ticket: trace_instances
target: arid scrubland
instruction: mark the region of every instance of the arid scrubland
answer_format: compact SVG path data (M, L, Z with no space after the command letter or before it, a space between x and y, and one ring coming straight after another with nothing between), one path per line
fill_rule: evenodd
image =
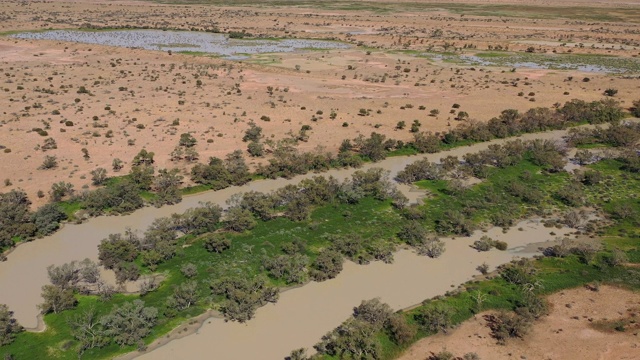
M540 0L452 1L444 4L428 1L190 0L173 2L99 1L0 2L0 251L0 320L0 357L22 359L46 353L57 358L151 357L281 358L292 348L290 359L328 358L390 359L402 355L448 360L459 354L466 360L495 355L552 357L543 345L584 350L576 333L614 344L612 354L637 351L637 294L614 288L638 289L640 206L640 124L624 118L640 117L640 5L636 0L600 2L572 0L550 5ZM397 268L368 266L377 271L340 290L345 277L360 273L360 265L394 262ZM132 45L106 46L100 39L119 36ZM351 300L367 297L346 321ZM577 300L586 290L565 289L587 286L592 305ZM221 326L226 337L205 335ZM594 339L585 353L598 354ZM53 33L68 41L41 39ZM248 321L241 334L231 327ZM206 52L227 45L225 54ZM624 309L610 301L626 298ZM606 337L595 331L626 333ZM412 263L409 250L423 258ZM547 323L547 332L531 330ZM446 342L438 333L452 331Z
M0 31L82 28L154 28L249 34L254 37L310 38L340 40L354 45L348 50L311 50L303 52L255 55L241 62L196 55L71 43L0 38L0 108L3 192L22 187L36 205L44 203L53 182L70 182L77 191L92 187L91 171L103 167L109 176L117 175L112 166L114 158L123 161L122 175L128 173L131 160L142 148L155 153L156 168L181 168L186 174L193 161L223 156L237 149L248 150L242 137L252 121L262 128L265 157L250 158L253 165L263 162L278 140L291 139L300 151L311 151L320 147L335 153L342 140L377 132L401 141L412 140L411 124L418 119L420 131L445 131L463 121L487 121L509 107L523 111L576 98L589 101L601 99L606 89L618 90L613 97L627 108L637 96L638 83L633 71L621 74L583 73L578 71L479 66L423 54L472 54L509 51L527 54L615 55L633 61L640 52L640 24L633 22L635 7L622 11L625 5L596 10L604 20L594 19L590 12L575 12L570 19L562 18L562 7L550 12L547 20L532 18L531 6L524 15L503 9L506 16L486 16L477 5L444 9L412 5L403 10L401 4L368 3L373 11L349 11L337 3L331 8L313 9L303 2L294 7L270 7L182 6L132 2L106 3L53 1L24 3L2 2ZM189 160L172 161L172 153L183 133L191 133L197 142ZM57 166L41 169L46 156L56 157ZM623 17L631 22L610 22L609 18Z

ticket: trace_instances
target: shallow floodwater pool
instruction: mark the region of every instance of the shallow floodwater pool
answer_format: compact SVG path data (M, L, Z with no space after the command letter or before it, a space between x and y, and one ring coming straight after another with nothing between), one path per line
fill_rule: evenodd
M306 39L252 39L248 40L242 39L231 39L224 34L184 31L140 30L119 30L97 31L63 30L51 30L42 32L27 32L11 35L15 38L41 40L53 40L104 45L155 50L179 52L194 52L215 54L228 59L241 59L248 58L251 54L290 52L307 49L347 49L350 45L338 42Z
M538 69L577 70L577 71L595 73L610 73L614 74L623 73L636 73L640 72L640 60L633 58L629 58L601 55L552 54L506 53L492 53L481 53L477 55L455 54L456 55L431 53L422 53L418 55L440 61L452 62L472 66L498 66L515 68Z

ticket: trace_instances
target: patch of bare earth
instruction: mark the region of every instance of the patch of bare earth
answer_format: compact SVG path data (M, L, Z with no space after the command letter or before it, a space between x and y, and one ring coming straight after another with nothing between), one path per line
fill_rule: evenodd
M524 339L509 339L505 345L498 345L495 339L490 336L490 330L484 317L487 313L480 314L464 323L446 335L441 334L423 339L410 348L400 359L405 360L422 360L445 349L459 356L471 352L477 353L481 359L532 359L549 360L553 359L608 360L631 360L640 359L640 330L638 326L638 312L640 312L640 294L611 286L602 286L598 292L583 288L578 288L560 292L547 297L553 307L550 314L535 323L531 331ZM618 331L614 327L624 323L624 331Z

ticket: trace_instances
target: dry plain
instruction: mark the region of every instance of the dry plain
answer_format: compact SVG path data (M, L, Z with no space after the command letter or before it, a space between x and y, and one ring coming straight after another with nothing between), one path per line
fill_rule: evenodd
M196 149L202 162L212 156L222 157L236 149L247 149L241 139L251 120L264 129L265 138L275 141L297 135L304 124L311 127L307 139L296 146L301 151L336 151L342 140L377 132L399 140L412 140L410 129L396 130L397 122L420 120L422 131L442 131L458 124L457 111L466 111L470 121L486 121L508 107L522 111L573 99L600 100L606 88L619 90L615 98L628 108L638 95L637 67L621 74L573 70L537 69L474 65L459 61L455 56L487 53L490 58L496 49L509 49L508 54L582 56L606 63L609 58L593 58L597 55L614 56L635 66L640 49L640 26L634 4L599 4L561 3L579 10L570 13L586 19L563 18L564 8L532 8L521 14L517 2L507 16L488 16L472 3L467 12L456 7L448 9L426 2L404 8L401 3L368 2L374 11L342 10L339 2L328 8L304 8L310 4L287 7L187 6L129 2L8 2L2 2L0 31L82 28L138 28L215 30L223 32L244 31L256 37L284 37L340 40L352 45L351 49L309 51L255 55L243 61L231 61L214 57L56 41L39 41L0 37L0 66L2 78L0 97L0 146L10 150L1 153L0 170L5 190L24 188L37 206L45 202L52 182L71 182L77 191L91 187L90 171L101 166L114 175L110 165L115 157L126 162L122 173L128 173L127 164L142 147L156 154L156 168L180 168L187 172L191 164L183 161L171 162L170 154L182 133L191 132L198 141ZM60 165L54 170L37 170L46 155L57 156ZM58 149L42 150L46 138L54 138ZM542 19L532 18L536 9L550 12ZM593 21L594 13L605 19L613 18L621 21ZM42 199L35 196L40 189L46 195ZM266 159L252 158L254 165ZM389 7L382 12L375 5ZM87 92L77 93L82 86Z

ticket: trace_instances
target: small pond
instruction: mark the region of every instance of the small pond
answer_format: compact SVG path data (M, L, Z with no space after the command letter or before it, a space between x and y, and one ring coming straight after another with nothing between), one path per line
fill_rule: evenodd
M227 59L239 60L245 59L254 54L290 52L308 49L347 49L350 45L338 42L306 39L230 39L227 35L201 32L181 31L146 30L119 30L97 31L65 30L51 30L42 32L27 32L11 35L15 38L41 40L54 40L83 43L166 51L208 53L217 55Z

